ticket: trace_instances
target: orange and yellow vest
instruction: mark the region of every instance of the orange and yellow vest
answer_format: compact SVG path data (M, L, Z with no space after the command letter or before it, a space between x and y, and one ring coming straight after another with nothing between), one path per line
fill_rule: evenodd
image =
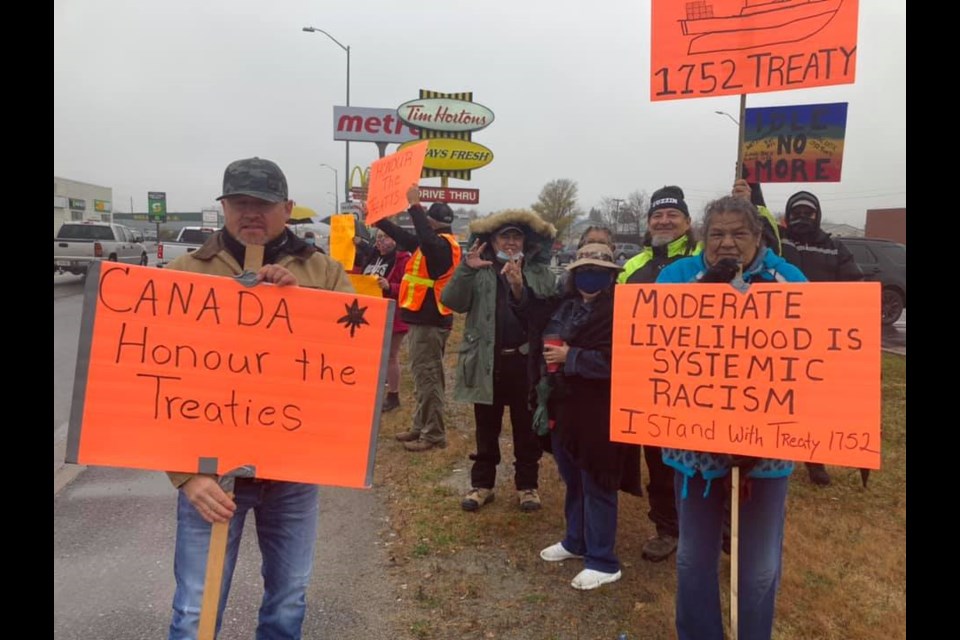
M419 247L407 263L404 276L401 281L398 299L400 308L415 312L421 309L428 289L433 289L437 308L440 314L446 316L454 312L440 303L441 292L451 278L456 267L460 263L461 255L461 248L455 237L450 234L437 234L450 243L452 251L452 265L441 277L434 280L429 277L426 261Z

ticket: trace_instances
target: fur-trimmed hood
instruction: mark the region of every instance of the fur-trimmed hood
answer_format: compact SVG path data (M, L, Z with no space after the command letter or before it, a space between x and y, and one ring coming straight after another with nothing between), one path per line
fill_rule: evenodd
M475 241L486 242L495 231L508 224L515 225L523 229L526 239L524 243L524 253L530 259L539 262L549 263L551 256L553 241L557 234L556 228L551 224L545 221L535 212L525 209L507 209L472 221L469 225L470 237L468 241L468 246L472 245Z

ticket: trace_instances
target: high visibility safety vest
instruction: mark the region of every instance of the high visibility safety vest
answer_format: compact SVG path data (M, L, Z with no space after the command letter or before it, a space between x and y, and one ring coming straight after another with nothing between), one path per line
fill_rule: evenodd
M450 267L441 277L434 280L429 277L426 261L419 247L407 263L404 275L401 281L398 299L400 308L416 312L421 309L428 289L433 289L437 308L441 315L452 315L453 311L441 304L440 299L442 291L451 278L461 258L461 248L455 237L449 234L437 234L449 242L452 250L452 263Z

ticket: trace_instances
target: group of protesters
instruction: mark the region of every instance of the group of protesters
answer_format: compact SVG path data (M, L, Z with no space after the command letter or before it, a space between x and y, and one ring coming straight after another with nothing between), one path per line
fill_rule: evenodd
M643 545L642 556L653 563L677 555L676 627L679 638L723 638L719 572L729 488L722 480L737 466L751 489L739 512L744 525L739 540L739 638L770 638L781 565L787 486L793 462L616 443L609 441L614 294L619 285L641 283L728 283L742 290L751 284L860 279L851 255L821 230L821 210L816 196L802 190L788 200L782 229L767 211L758 186L739 179L731 194L707 204L698 239L681 187L665 185L651 196L642 251L621 266L614 260L613 235L606 227L589 227L581 236L576 256L559 280L549 266L557 229L530 210L506 210L472 221L465 253L452 231L453 210L442 202L423 208L415 185L407 193L413 232L387 220L376 221L376 240L361 253L360 272L375 277L384 294L398 301L382 412L399 408L400 346L404 341L414 389L411 424L395 435L408 452L425 452L446 446L444 356L455 313L466 314L456 367L453 400L473 404L476 442L469 489L459 506L473 513L494 500L504 408L509 407L515 460L514 481L519 509L530 512L541 508L538 479L542 452L552 453L565 487L563 538L539 552L543 561L583 560L583 569L570 581L574 589L589 590L620 580L623 571L615 550L619 491L642 496L641 455L648 469L649 514L657 533ZM180 493L175 571L177 584L170 638L195 637L204 572L205 534L213 522L231 523L221 613L236 557L245 512L256 512L265 583L257 637L299 637L316 534L316 492L304 484L264 480L238 481L232 498L209 475L171 475ZM224 227L199 250L175 261L169 268L225 275L241 274L247 245L264 246L264 263L257 278L274 284L347 291L352 289L343 267L295 236L284 225L292 207L282 170L270 161L254 158L231 163L224 177ZM809 469L813 482L830 483L823 466Z

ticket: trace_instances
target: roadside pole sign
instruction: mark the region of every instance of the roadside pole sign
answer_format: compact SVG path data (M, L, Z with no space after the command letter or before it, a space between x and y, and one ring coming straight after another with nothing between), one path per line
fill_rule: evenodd
M148 211L150 216L150 220L159 223L166 223L166 196L165 192L148 192Z

